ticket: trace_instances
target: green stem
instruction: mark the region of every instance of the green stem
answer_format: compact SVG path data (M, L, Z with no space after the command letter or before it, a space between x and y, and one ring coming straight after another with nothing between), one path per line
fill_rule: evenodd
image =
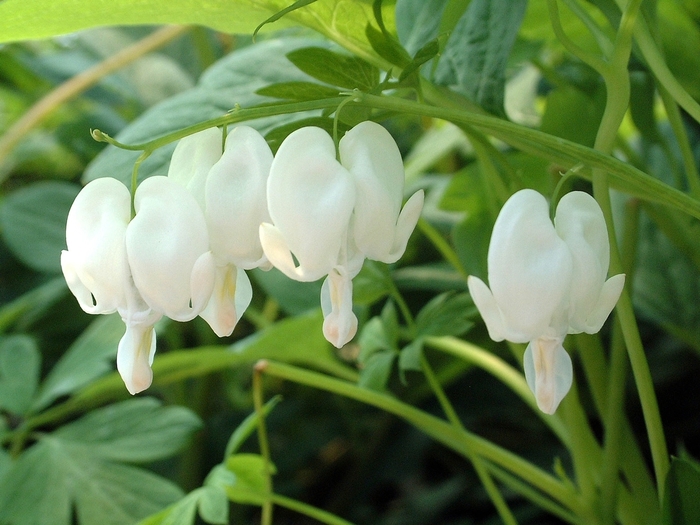
M471 461L480 480L505 525L517 525L517 521L511 512L497 487L493 481L482 460L479 456L469 453L468 459ZM463 432L465 429L443 389L440 383L437 379L424 353L421 353L421 366L430 386L439 402L446 416L455 429Z
M307 516L327 525L353 525L352 523L326 511L291 498L276 494L270 494L270 501L280 506Z
M272 472L269 445L266 428L264 406L263 399L262 372L257 366L254 368L252 381L253 385L253 397L255 410L257 417L257 421L258 437L260 449L264 461L265 485L265 489L268 494L273 494L272 479ZM262 505L261 525L272 525L273 507L273 503L270 498L266 498Z
M640 398L651 449L660 501L663 497L665 477L669 467L668 453L659 410L651 375L636 321L629 293L625 288L617 305L617 310ZM595 143L594 148L607 154L611 150L618 130L628 106L630 89L627 65L632 45L632 36L641 0L631 0L623 12L610 69L605 77L607 96L606 107ZM600 205L606 220L611 248L610 253L610 271L614 274L624 272L617 245L609 192L607 175L603 171L593 170L593 188L596 199Z
M264 373L344 396L384 410L405 420L440 443L466 457L472 453L507 470L549 496L576 514L581 514L584 509L577 494L573 492L559 480L516 455L494 444L467 431L459 431L447 422L404 403L388 395L362 388L355 384L329 377L322 374L279 363L264 361L258 365Z

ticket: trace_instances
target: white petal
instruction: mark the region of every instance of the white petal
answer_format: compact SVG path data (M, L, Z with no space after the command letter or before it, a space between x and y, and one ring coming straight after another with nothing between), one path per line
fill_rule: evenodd
M582 331L591 334L596 333L600 330L618 301L624 287L625 279L625 274L619 274L612 277L605 282L599 295L598 302L589 313Z
M273 158L271 150L260 133L250 127L239 126L228 135L223 156L211 169L207 178L206 189L206 215L212 249L216 256L241 268L250 269L258 266L265 261L259 238L259 224L271 221L267 207L266 187Z
M250 303L252 296L252 288L245 271L237 268L233 265L224 265L217 267L216 281L211 297L206 307L199 315L207 322L215 333L220 337L225 337L231 335L237 323Z
M128 391L133 395L147 389L152 383L152 373L151 366L156 348L156 337L154 327L155 320L153 324L143 323L127 323L125 333L118 345L117 358L117 368L123 380Z
M317 280L323 276L323 269L312 271L308 268L296 267L293 257L286 240L278 228L269 223L264 223L260 225L259 233L262 247L267 258L272 265L290 278L297 281L308 282Z
M563 339L551 339L539 338L530 342L525 352L523 361L526 380L536 399L538 407L545 413L553 415L561 401L571 388L573 377L573 371L571 359L562 346Z
M513 195L504 205L495 223L488 252L488 273L490 289L502 314L507 332L517 334L530 340L544 335L557 336L566 334L568 328L565 316L572 270L571 255L566 245L556 233L548 214L548 205L543 196L532 190L521 190Z
M112 312L125 302L122 284L129 274L125 245L125 232L130 219L131 200L129 191L122 183L112 178L100 178L91 182L79 193L69 211L66 227L67 251L62 252L61 261L62 267L68 286L86 312L95 314Z
M395 231L403 197L404 177L403 161L396 142L386 129L370 120L354 126L341 140L339 146L341 162L353 177L357 192L354 219L354 235L357 246L368 258L387 262L394 247Z
M350 341L356 334L358 323L357 319L352 310L352 280L334 269L324 281L321 291L321 304L324 316L323 332L326 339L339 349Z
M347 232L355 200L355 191L351 176L335 159L335 146L330 136L320 128L306 127L293 132L282 143L272 164L267 190L269 212L274 225L279 231L289 249L298 260L301 274L318 278L329 273L339 262L341 247L347 243Z
M188 189L192 194L202 209L205 210L205 186L207 175L212 167L220 158L222 154L222 131L217 128L210 128L184 138L179 141L172 155L168 173L168 177Z
M569 319L570 331L575 333L587 330L587 320L598 303L608 270L609 262L609 242L604 216L597 202L587 193L575 191L567 194L560 201L557 207L555 221L557 233L566 243L572 255L573 268L569 307Z
M395 262L402 256L405 251L409 238L415 228L420 216L423 207L424 199L424 193L422 189L411 196L404 206L398 218L391 250L382 261L388 264Z
M506 335L506 328L504 324L500 310L490 290L482 280L474 276L469 276L467 281L469 292L485 323L491 339L498 342L504 340ZM527 338L525 341L514 339L508 339L514 342L527 342Z
M190 193L180 185L165 177L155 176L143 181L137 191L135 201L136 215L127 228L126 237L127 254L135 284L148 305L174 319L182 321L192 319L205 307L214 285L215 262L209 251L207 231L203 213Z

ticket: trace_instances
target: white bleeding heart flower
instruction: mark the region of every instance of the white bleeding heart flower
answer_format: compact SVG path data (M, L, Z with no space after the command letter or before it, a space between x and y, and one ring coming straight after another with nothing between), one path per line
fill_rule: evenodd
M84 311L94 314L118 312L126 324L126 331L118 346L117 367L130 393L134 394L146 389L152 382L151 366L156 348L154 325L164 314L178 320L189 320L198 314L211 293L214 279L214 260L208 249L204 219L194 198L180 186L164 177L151 177L142 183L135 195L136 217L131 221L131 197L126 187L114 178L101 178L90 182L77 196L69 213L66 228L67 250L62 251L61 260L63 272L69 287Z
M423 207L424 195L422 190L413 194L402 208L405 176L402 158L397 145L390 133L382 126L371 121L366 121L357 125L346 133L339 143L339 152L342 165L350 172L355 182L356 194L353 223L354 240L358 249L367 258L387 263L396 262L404 253L408 240L416 225Z
M271 220L267 211L266 186L273 155L264 138L254 129L241 125L228 134L223 154L221 150L222 136L220 129L211 128L182 139L178 144L172 158L168 176L186 187L197 197L206 219L211 249L217 263L217 274L213 293L206 307L200 314L220 337L230 335L252 298L252 287L244 269L270 266L262 250L258 234L260 223Z
M605 220L598 204L590 195L582 192L572 192L563 197L557 207L554 223L549 219L548 204L544 197L533 190L521 190L513 195L503 207L495 223L488 252L488 276L490 288L478 278L470 275L468 282L470 293L486 324L490 337L496 341L506 340L517 343L529 343L524 356L524 366L527 382L543 412L553 414L571 386L573 377L571 360L562 345L567 333L594 333L599 331L618 300L624 285L624 273L606 280L609 263L609 245Z
M401 211L404 181L403 163L397 146L390 134L381 126L372 122L363 122L352 129L340 141L338 162L333 140L324 130L314 127L301 128L288 136L281 145L272 164L267 190L269 213L273 223L263 223L259 231L264 251L271 263L290 278L301 281L314 281L326 275L321 294L325 337L338 348L354 338L357 328L357 319L352 311L352 280L359 272L365 258L391 263L396 261L404 252L409 237L417 222L423 204L423 191L414 194Z

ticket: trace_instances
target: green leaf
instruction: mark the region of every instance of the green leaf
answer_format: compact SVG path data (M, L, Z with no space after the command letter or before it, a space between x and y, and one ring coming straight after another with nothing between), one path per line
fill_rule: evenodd
M400 45L398 41L385 32L376 29L369 23L366 28L366 36L375 52L389 63L397 66L403 68L409 65L411 61L411 57L404 48Z
M672 457L671 467L666 480L663 507L663 525L686 525L700 523L700 500L698 496L700 492L700 465L696 462Z
M306 6L312 4L318 0L296 0L293 4L279 11L261 23L254 29L253 34L254 38L263 26L276 21L280 19L289 13Z
M313 100L338 96L340 90L327 86L310 82L285 82L266 86L256 91L258 95L282 99L295 100Z
M486 264L489 245L494 223L494 219L488 211L482 210L477 213L469 214L452 229L452 237L456 253L466 274L477 276L486 282L487 270Z
M191 525L194 523L197 511L197 507L201 489L197 489L177 502L163 510L139 522L139 525Z
M384 391L391 374L394 362L397 356L396 351L380 350L371 354L367 360L363 363L358 384L364 388L377 391Z
M134 522L161 509L182 496L181 490L170 482L152 473L133 467L103 460L91 453L90 445L66 442L55 436L45 436L14 463L5 477L0 480L0 521L13 525L68 525L72 523L71 510L74 505L80 525L122 525Z
M505 73L508 57L518 32L527 4L527 0L472 0L454 29L444 49L436 71L436 80L441 84L450 86L490 112L499 115L504 115L503 105L505 82Z
M291 315L296 315L309 312L309 310L318 308L322 281L311 282L311 283L295 281L288 278L278 270L273 268L269 271L264 271L257 269L251 272L251 275L257 284L261 286L266 293L277 301L284 312Z
M197 86L153 106L121 131L115 138L125 144L140 144L206 120L222 116L236 106L251 107L270 102L270 98L255 93L263 87L286 82L310 82L312 78L303 73L285 58L284 54L298 47L308 46L312 42L319 46L319 41L288 38L270 40L235 51L217 62L203 73ZM85 182L104 176L110 176L129 184L134 164L140 152L122 150L108 145L88 167L83 178ZM176 144L172 143L157 150L141 164L139 171L140 180L155 174L165 174ZM264 134L280 125L311 116L309 112L301 114L286 115L257 119L249 124Z
M60 396L72 393L113 369L113 362L116 354L117 346L125 330L123 322L118 314L97 317L66 352L51 370L42 384L39 393L32 406L32 410L37 411L43 409Z
M423 337L418 337L401 350L398 363L400 372L403 372L407 370L418 371L422 371L421 361L421 357L423 349Z
M285 295L281 290L293 289L297 291L303 290L309 292L313 291L313 297L309 303L311 308L316 305L320 288L320 282L316 284L299 283L295 281L291 281L298 284L290 284L286 282L291 280L274 270L266 272L259 270L255 274L260 277L261 284L265 287L269 294L274 296ZM294 121L274 128L264 136L273 152L276 152L283 141L287 136L301 127L310 126L320 127L333 136L333 119L328 117L312 117ZM291 302L285 296L283 308L289 312L288 306L295 310L295 306L290 303L295 301L296 293L292 293ZM338 135L341 136L351 128L339 120L338 125ZM268 290L267 280L280 282Z
M90 412L77 421L64 426L54 433L54 437L64 443L78 443L88 449L91 454L106 460L132 462L148 462L171 456L185 445L194 431L201 427L201 422L195 414L186 408L177 406L163 407L160 402L152 398L135 398Z
M440 52L440 44L437 39L429 42L422 48L418 51L409 64L408 63L401 73L399 80L403 80L416 71L424 64L435 57Z
M366 260L359 274L353 280L353 300L354 304L363 305L371 305L387 295L391 292L391 276L387 265L383 263L370 260Z
M14 335L0 339L0 407L14 414L21 415L25 414L29 408L36 390L39 378L41 360L41 356L34 339L25 335Z
M379 82L379 70L364 60L355 56L337 53L320 47L306 47L288 53L287 58L299 69L314 78L328 84L348 89L358 89L362 91L371 91Z
M547 97L546 109L541 121L541 131L587 146L592 147L594 143L598 128L605 106L605 93L602 87L589 94L570 86L564 86L552 91ZM575 121L576 125L572 125Z
M229 501L225 489L217 486L204 486L199 494L199 511L200 515L204 521L211 524L224 525L229 524Z
M444 293L432 299L418 314L416 318L416 329L419 336L436 336L461 335L474 325L470 320L479 314L469 294Z
M237 503L253 504L260 505L265 501L267 492L267 485L265 469L266 468L265 461L261 456L253 454L237 454L230 457L226 460L226 468L235 475L233 486L226 487L226 491L230 500Z
M409 53L415 54L427 44L438 36L442 14L449 0L396 0L396 27L399 40Z
M65 247L65 226L68 212L80 189L77 185L58 181L42 181L23 187L7 196L0 208L0 228L7 245L16 257L32 269L43 272L60 272L60 253Z

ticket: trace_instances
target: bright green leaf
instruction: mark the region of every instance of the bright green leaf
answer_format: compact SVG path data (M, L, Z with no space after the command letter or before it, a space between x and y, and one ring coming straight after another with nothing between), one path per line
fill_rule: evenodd
M265 495L267 494L266 467L265 461L261 456L253 454L237 454L230 457L226 460L226 468L233 473L235 477L233 485L227 488L227 493L230 500L239 503L255 504L260 505L265 499Z
M362 91L369 91L378 85L379 79L379 70L365 61L357 57L338 53L319 47L306 47L288 53L287 58L302 71L314 78L328 84L348 89L358 89Z
M398 355L395 351L382 350L372 353L367 360L363 363L358 384L362 387L372 390L381 391L385 390L393 368L394 361Z
M68 212L80 189L77 185L58 181L42 181L23 187L7 196L0 208L0 229L7 245L18 259L31 268L43 272L60 272L60 252L65 248L65 226Z
M31 337L24 335L13 335L0 339L0 407L12 413L19 415L26 413L30 405L38 384L41 360L41 356L35 341Z
M204 521L211 524L224 525L229 524L229 502L225 488L214 486L206 486L201 489L199 496L199 511L200 515Z

